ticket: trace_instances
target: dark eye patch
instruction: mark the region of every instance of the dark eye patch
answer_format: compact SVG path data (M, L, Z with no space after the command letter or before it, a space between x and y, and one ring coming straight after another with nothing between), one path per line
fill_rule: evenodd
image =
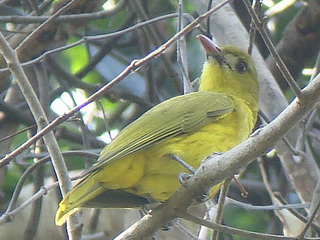
M238 73L242 73L246 72L247 68L248 67L246 62L242 60L240 60L236 63L235 68L235 69Z

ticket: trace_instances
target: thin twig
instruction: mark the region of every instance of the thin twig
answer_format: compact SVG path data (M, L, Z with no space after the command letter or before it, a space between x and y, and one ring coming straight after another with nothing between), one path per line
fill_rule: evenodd
M89 140L88 138L90 131L86 126L81 112L78 112L77 114L77 118L80 120L78 122L80 126L80 130L83 148L84 149L88 149L90 146ZM58 79L59 83L66 89L66 91L70 97L71 100L73 104L73 107L77 105L76 101L72 92L70 89L70 86L64 81L62 81L59 77ZM85 167L86 169L92 166L92 163L88 161L86 161ZM47 92L46 90L45 92Z
M111 16L120 11L125 5L126 0L120 0L113 8L106 10L99 11L94 13L84 13L80 14L64 15L58 17L52 20L52 22L57 23L75 23L81 21L86 21L95 20ZM7 23L21 24L42 23L46 21L51 17L49 16L0 16L0 22Z
M160 61L166 74L170 78L174 85L177 90L179 90L180 86L181 86L179 77L168 56L164 54L165 55L160 55ZM151 42L154 46L158 46L161 44L162 40L162 35L155 29L157 28L153 28L149 25L145 25L147 26L143 29L145 32L147 37ZM140 0L132 0L128 2L141 20L144 21L149 19L147 13L142 5Z
M34 30L33 30L31 34L29 35L16 47L16 51L19 52L31 41L33 40L34 36L36 36L39 32L44 31L44 29L48 24L53 22L54 19L61 15L76 3L80 0L71 0L69 3L62 7L51 16L46 21L41 24Z
M70 44L44 52L43 54L32 60L24 62L21 63L21 66L26 67L38 62L42 60L45 56L60 52L79 45L87 42L94 41L103 40L107 38L114 37L130 32L145 26L153 23L171 18L178 17L178 13L173 13L171 14L165 15L152 19L139 23L131 27L111 33L93 36L85 36L81 39ZM4 72L9 71L9 68L0 68L0 73ZM191 15L185 13L184 16L185 17L192 19Z
M188 72L187 54L186 47L186 41L185 36L183 36L177 40L177 62L179 67L182 74L183 92L186 93L193 92L192 84L191 83ZM183 8L183 1L179 0L178 9L178 15L179 13L178 22L178 31L180 31L184 26L184 20L182 12Z
M226 200L227 195L229 191L230 182L232 178L229 178L225 180L222 186L219 197L217 209L214 221L216 223L221 224L222 220L223 212ZM213 231L213 233L211 239L214 240L218 240L219 238L220 232L218 231Z
M176 228L185 235L186 239L191 240L201 240L193 234L184 226L178 222L179 223L176 223L174 227ZM183 239L181 235L180 239Z
M271 185L269 181L268 175L263 162L263 157L260 157L257 159L260 171L263 181L264 185L265 185L268 192L271 200L273 203L277 202L277 198L276 198L273 190ZM275 215L276 215L283 224L284 226L285 229L287 221L284 216L282 212L279 211L281 210L274 210Z
M254 42L256 35L256 28L252 20L251 18L251 20L249 34L249 43L248 54L251 55L253 50ZM252 6L254 10L254 11L258 13L260 10L260 0L255 0L252 2Z
M37 127L36 125L32 125L32 126L27 127L21 130L9 135L4 137L0 139L0 142L2 142L14 137L20 134L35 128Z
M50 156L48 154L44 154L47 155L26 169L26 170L20 177L18 182L15 187L14 191L11 198L10 197L10 202L5 212L7 213L13 211L17 202L19 196L23 186L26 180L30 175L35 170L40 166L41 166L46 163L50 160ZM98 158L98 154L92 153L85 151L70 151L61 153L65 156L79 156L79 155L88 157L96 159ZM36 154L33 156L37 157L42 156L44 153L40 154ZM79 177L77 177L76 177L72 179L75 179ZM81 175L78 176L80 177Z
M293 208L288 208L289 211L297 218L301 221L305 223L307 223L308 219ZM277 200L284 206L288 206L289 205L285 199L283 198L279 192L275 192L274 195ZM320 227L316 224L312 222L312 226L317 233L320 234ZM310 206L310 203L309 204Z
M306 208L310 206L310 203L289 204L281 205L276 204L272 205L262 206L258 206L241 202L230 198L226 198L226 203L231 204L233 204L246 210L265 211L281 210L286 209L297 209Z
M212 38L211 34L210 21L211 23L210 18L210 16L207 20L206 25L206 31L205 35L211 38ZM207 11L209 11L212 7L213 0L209 0L208 2ZM203 31L202 34L204 34Z
M282 140L283 140L283 141L291 152L293 153L293 156L298 156L302 159L307 159L306 154L306 153L293 147L290 142L285 136Z
M99 51L93 56L92 56L87 64L74 75L79 78L83 78L85 76L91 71L92 71L97 64L110 52L121 38L122 35L118 35L105 42L99 49ZM135 14L131 13L126 19L119 29L124 29L131 25L135 18L136 18Z
M301 240L305 239L304 237L306 233L310 227L311 226L312 226L313 221L317 214L320 207L320 202L318 199L318 203L317 205L313 210L311 215L310 215L308 220L303 229L297 238L297 239Z
M320 50L317 56L316 63L314 67L314 69L312 75L310 79L311 82L320 71Z
M105 129L109 136L112 141L111 129L110 126L105 110L101 101L98 101L98 104L101 110L103 117Z
M253 20L256 27L265 42L268 49L274 58L277 63L282 74L285 78L287 82L294 92L297 97L300 98L302 97L301 90L289 71L281 58L277 52L265 28L263 23L259 18L255 12L251 7L250 3L246 0L242 0L246 7L250 15Z
M24 232L23 237L24 240L35 239L36 233L37 233L40 222L40 218L42 207L42 203L43 199L41 196L40 198L33 202L27 223L27 226ZM34 175L33 186L34 184L33 191L35 195L39 190L40 190L43 185L44 181L44 167L40 165L35 171L33 175ZM37 142L38 142L42 140L38 140Z
M214 222L214 218L216 213L216 205L213 200L210 200L205 202L206 210L205 214L203 218L203 219L207 221ZM198 234L198 238L201 240L209 239L209 238L212 234L212 229L208 228L205 226L200 226L199 232Z
M293 240L296 238L277 235L267 234L254 232L243 230L238 229L231 227L226 226L210 222L202 219L187 212L181 211L179 213L179 217L197 224L202 225L207 227L218 231L221 232L234 235L242 236L247 238L265 240ZM316 240L320 239L320 238L304 238L307 239L312 239Z
M302 151L296 149L292 146L290 142L285 135L282 139L283 141L294 156L299 156L304 159L306 159L306 153ZM259 112L259 116L261 119L267 123L270 123L270 121L266 115L260 110Z
M46 187L42 187L39 191L26 201L17 208L10 212L7 212L0 216L0 226L4 224L12 221L12 218L35 201L44 195L46 195L49 190L58 186L58 182L54 183L56 184L50 186L50 188Z
M95 85L87 83L76 77L78 76L71 74L65 70L53 59L49 56L47 56L45 60L49 63L48 66L51 70L52 68L52 74L55 75L58 80L63 79L63 81L67 81L68 83L74 87L79 88L85 90L90 93L92 93L100 89L102 85ZM111 95L112 95L113 99L122 99L136 104L140 106L145 109L150 109L153 105L149 102L148 102L140 96L138 96L132 93L126 92L121 92L115 89L110 89L110 90L106 96L107 97ZM1 100L0 103L1 105Z

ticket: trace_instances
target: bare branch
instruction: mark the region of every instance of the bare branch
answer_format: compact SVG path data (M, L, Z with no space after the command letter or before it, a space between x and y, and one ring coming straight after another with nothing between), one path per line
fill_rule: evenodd
M294 100L278 117L265 127L259 129L244 142L227 152L221 155L215 155L208 158L200 166L194 175L187 183L185 187L180 188L176 193L163 204L154 210L150 215L146 216L132 226L116 238L117 240L124 239L138 239L151 235L160 228L160 225L180 216L181 211L185 211L191 204L194 197L200 195L210 187L217 184L227 177L232 175L240 168L258 157L276 144L276 142L286 135L288 131L315 107L320 98L320 74L307 87L302 90L303 98Z
M45 113L28 79L19 62L17 54L10 46L2 34L0 32L0 50L7 63L10 70L18 84L20 89L26 100L31 110L40 130L48 125L48 121ZM44 136L44 140L51 156L52 162L56 170L59 182L62 191L65 195L69 191L71 187L71 183L64 160L59 150L58 144L52 132L50 132ZM69 235L73 240L78 239L78 236L75 235L76 229L79 225L77 215L71 218L69 226Z

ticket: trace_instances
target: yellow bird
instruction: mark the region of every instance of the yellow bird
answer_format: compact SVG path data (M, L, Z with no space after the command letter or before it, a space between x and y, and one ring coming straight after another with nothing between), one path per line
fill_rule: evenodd
M172 98L161 103L151 109L121 131L115 139L103 149L97 162L92 168L85 172L84 176L60 202L55 221L58 226L64 224L67 218L80 207L111 208L136 208L151 202L162 202L169 198L180 186L179 175L187 170L181 164L171 158L177 156L193 168L197 168L203 159L214 152L225 152L245 140L251 132L257 120L259 88L256 71L253 62L248 54L233 46L223 46L219 48L207 37L200 35L198 37L206 52L207 56L200 80L199 91ZM221 185L212 188L211 193L216 193Z

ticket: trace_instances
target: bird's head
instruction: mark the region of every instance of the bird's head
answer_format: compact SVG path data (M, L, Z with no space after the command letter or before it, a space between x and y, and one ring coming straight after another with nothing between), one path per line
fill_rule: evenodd
M203 35L199 35L198 37L206 52L207 59L204 65L200 81L199 91L209 91L225 93L239 98L245 101L253 108L258 108L259 86L257 74L254 64L251 58L247 53L236 47L228 45L219 47L216 46L211 39Z

